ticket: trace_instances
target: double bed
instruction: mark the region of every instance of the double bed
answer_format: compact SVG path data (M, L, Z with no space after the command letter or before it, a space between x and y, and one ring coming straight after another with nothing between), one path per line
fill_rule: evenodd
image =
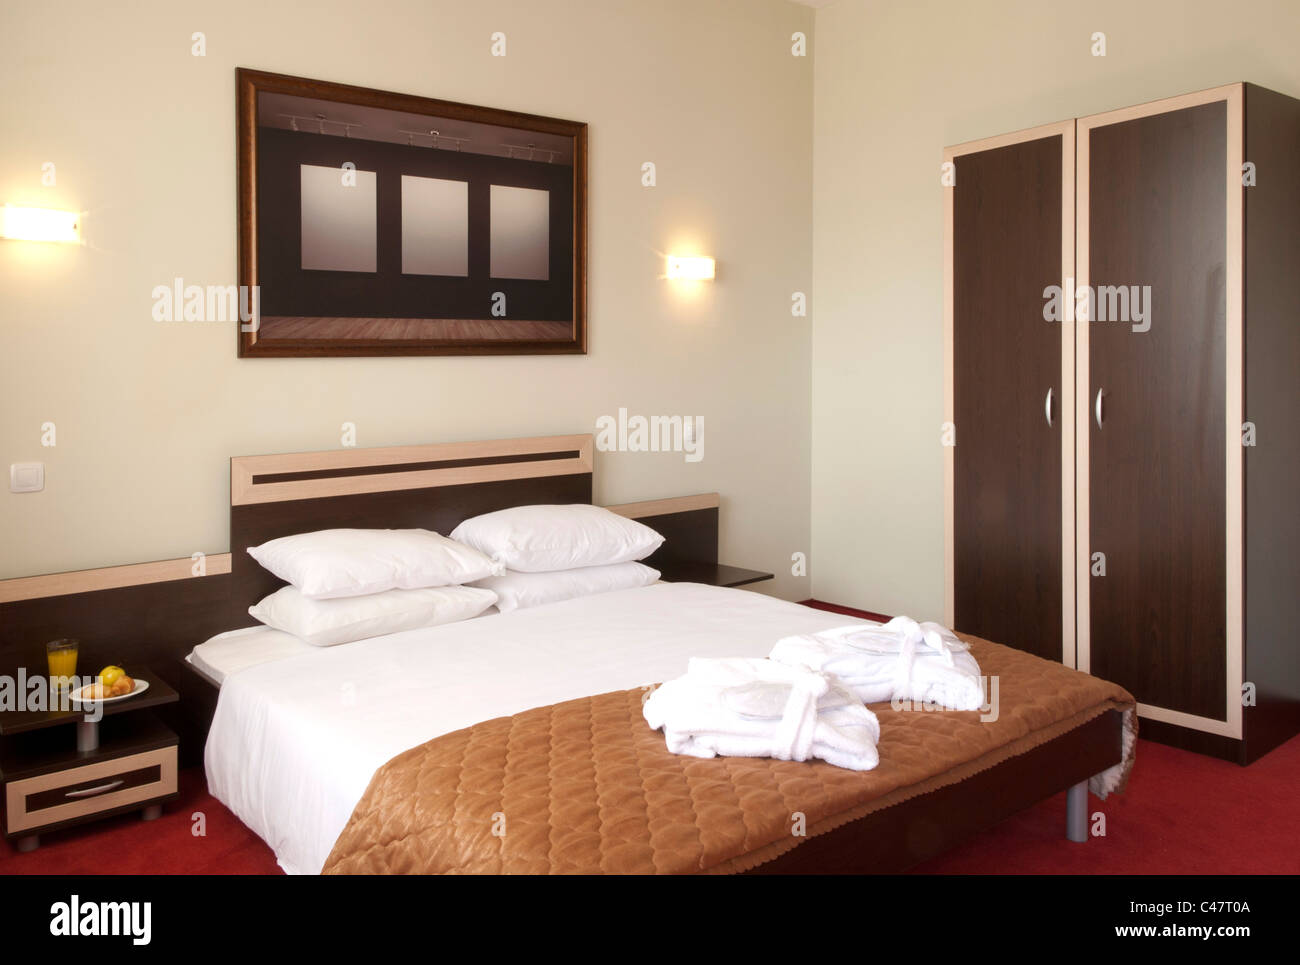
M689 657L764 657L780 637L841 627L853 619L741 590L663 582L323 648L313 647L270 628L243 628L198 645L187 659L188 670L216 699L204 753L210 791L271 846L287 872L686 872L899 870L1044 797L1071 788L1071 818L1078 825L1086 780L1101 794L1121 786L1131 765L1134 729L1131 698L1115 685L986 641L970 641L990 681L990 706L981 714L872 706L881 721L880 767L860 774L819 762L676 758L636 712L653 685L684 673ZM247 485L231 485L235 586L267 586L243 549L267 538L334 525L423 526L445 532L475 512L542 501L590 501L590 437L486 443L474 452L353 451L341 467L338 453L256 458L296 460L284 465L231 464ZM668 534L664 552L716 553L717 503L666 500L622 509ZM557 458L494 462L502 452L515 459L522 442ZM259 484L279 486L274 500L244 502ZM323 479L339 490L319 492Z
M225 676L204 757L211 792L272 847L288 872L318 873L374 774L389 759L428 740L491 719L578 698L648 686L682 674L690 657L765 656L776 637L845 625L846 618L744 591L690 584L660 583L361 641L343 646L279 654ZM243 642L268 654L264 638L279 631L254 630ZM210 643L197 649L195 659L222 667ZM233 667L245 662L242 654L223 654Z

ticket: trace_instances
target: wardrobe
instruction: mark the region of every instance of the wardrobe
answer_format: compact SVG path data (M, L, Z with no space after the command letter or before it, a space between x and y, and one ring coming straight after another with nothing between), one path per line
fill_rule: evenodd
M945 464L947 621L955 628L1048 657L1123 685L1138 698L1143 736L1247 764L1300 731L1300 108L1300 101L1250 84L1236 84L958 145L945 150Z

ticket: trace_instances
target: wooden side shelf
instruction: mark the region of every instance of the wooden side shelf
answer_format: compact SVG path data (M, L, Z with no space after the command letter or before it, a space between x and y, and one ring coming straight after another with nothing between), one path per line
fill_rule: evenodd
M691 582L724 587L738 587L774 578L772 573L715 563L695 562L664 562L659 568L664 582Z
M135 698L103 704L103 719L89 723L83 710L13 711L0 714L0 787L3 791L3 832L23 852L37 847L42 833L138 809L147 821L161 815L161 803L177 796L177 735L156 717L151 709L178 701L178 693L153 673L142 669L136 677L149 681L149 689Z

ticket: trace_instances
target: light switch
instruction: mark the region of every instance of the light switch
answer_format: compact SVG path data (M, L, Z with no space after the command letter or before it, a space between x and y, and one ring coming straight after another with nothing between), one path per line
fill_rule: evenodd
M37 492L42 491L44 487L44 464L39 462L17 463L10 465L10 490L14 493Z

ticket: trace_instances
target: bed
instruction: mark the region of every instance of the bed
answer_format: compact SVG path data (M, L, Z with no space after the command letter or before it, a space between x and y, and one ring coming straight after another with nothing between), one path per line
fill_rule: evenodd
M1069 788L1071 836L1082 841L1088 779L1102 793L1121 786L1131 765L1135 734L1130 697L1117 687L1027 654L971 639L979 658L1001 684L994 714L874 709L881 720L881 766L865 776L817 762L674 758L636 712L652 685L682 673L691 656L765 656L778 637L839 627L852 619L740 590L685 583L660 583L320 649L266 629L245 628L195 648L187 667L216 700L204 756L210 791L271 846L286 872L679 872L896 871L923 860L1018 809ZM280 584L249 561L242 549L268 538L330 526L424 526L444 532L475 513L534 502L590 502L591 439L581 436L442 447L265 457L232 461L233 582L250 602ZM718 501L692 497L619 507L669 535L662 552L716 563ZM514 820L512 833L497 833L496 819Z

